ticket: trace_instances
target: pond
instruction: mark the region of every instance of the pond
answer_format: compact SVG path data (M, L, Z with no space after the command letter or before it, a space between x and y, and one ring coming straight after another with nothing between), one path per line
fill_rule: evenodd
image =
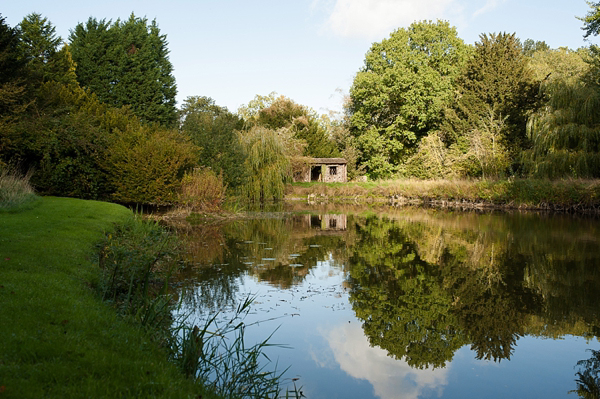
M184 309L195 323L216 312L225 319L249 295L254 297L244 338L249 342L258 342L273 334L270 342L285 345L265 348L268 355L281 368L290 367L284 376L295 381L307 398L556 398L577 397L576 389L598 389L593 379L600 361L600 346L597 337L600 333L600 225L597 218L529 213L483 213L388 207L375 209L343 209L327 208L256 214L255 218L193 227L184 232L191 242L185 279L188 287L183 295Z

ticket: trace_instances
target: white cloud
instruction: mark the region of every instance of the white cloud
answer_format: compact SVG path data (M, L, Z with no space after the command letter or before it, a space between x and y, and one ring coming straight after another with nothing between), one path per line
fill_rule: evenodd
M418 20L427 20L448 19L460 12L462 8L458 0L336 0L326 25L337 35L344 37L364 38L371 39L384 37L399 27L405 27Z
M486 13L491 11L507 0L487 0L484 5L473 13L473 17L478 17L478 16Z
M447 374L450 368L440 369L414 369L403 361L396 360L388 356L386 351L376 347L371 347L361 328L358 323L341 325L323 334L328 342L335 358L341 369L353 377L368 380L372 385L377 396L381 398L392 399L418 399L425 391L434 392L440 397L444 387L447 383Z

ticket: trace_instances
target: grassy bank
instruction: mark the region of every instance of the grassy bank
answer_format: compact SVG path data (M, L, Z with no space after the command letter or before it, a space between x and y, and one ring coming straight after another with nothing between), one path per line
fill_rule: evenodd
M564 210L588 212L600 212L600 180L583 180L579 179L557 180L525 179L508 179L504 180L434 180L430 181L416 180L389 180L369 182L329 183L294 183L286 186L286 200L298 199L325 202L365 202L384 201L396 204L412 203L445 206L498 207L530 209Z
M0 398L21 398L162 397L166 398L207 397L205 393L198 392L199 386L184 377L142 329L126 322L117 316L115 310L102 301L91 286L96 284L99 275L94 258L94 245L103 237L103 232L112 229L115 223L122 223L133 216L126 208L114 204L59 198L42 198L32 209L18 213L5 213L0 215L0 343Z

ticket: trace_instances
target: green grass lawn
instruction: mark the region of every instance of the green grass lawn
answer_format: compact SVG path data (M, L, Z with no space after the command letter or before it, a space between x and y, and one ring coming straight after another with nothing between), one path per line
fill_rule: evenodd
M207 397L205 393L198 392L199 386L184 378L142 330L118 318L114 309L104 303L90 286L98 277L97 263L94 258L94 246L101 238L103 233L132 216L131 211L119 205L93 201L45 197L34 208L18 213L0 213L0 398L126 398L163 397L168 398Z

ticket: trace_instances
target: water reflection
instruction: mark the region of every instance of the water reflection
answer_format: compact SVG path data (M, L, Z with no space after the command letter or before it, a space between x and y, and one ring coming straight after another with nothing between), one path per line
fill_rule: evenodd
M325 309L334 301L345 301L358 322L331 325L321 332L335 362L348 376L369 381L378 397L395 397L391 394L400 389L405 397L439 396L448 383L458 349L468 347L477 361L503 363L512 359L523 337L562 338L572 336L590 340L599 335L600 255L600 232L596 219L532 214L484 214L416 210L388 210L384 213L356 211L349 213L264 213L260 219L242 220L219 225L195 227L187 232L190 243L188 279L192 286L183 297L188 306L199 309L221 310L234 305L249 280L292 295L285 300L301 310L312 294L310 286L325 264L330 275L341 276L335 297L320 296L319 302ZM315 327L309 321L322 316L313 306L310 312L290 309L288 313L302 314L304 323L294 324L295 333ZM323 350L314 350L311 361L314 368L325 363ZM573 361L570 366L572 386L561 388L563 394L574 388ZM579 370L577 384L585 380L587 374Z
M426 392L433 393L438 397L442 394L443 388L447 383L447 375L450 368L432 370L428 369L421 370L413 368L406 362L396 360L388 356L385 350L371 347L362 330L358 325L349 323L340 325L324 333L327 341L333 352L336 361L345 372L355 378L368 380L372 385L376 396L383 398L417 398Z

